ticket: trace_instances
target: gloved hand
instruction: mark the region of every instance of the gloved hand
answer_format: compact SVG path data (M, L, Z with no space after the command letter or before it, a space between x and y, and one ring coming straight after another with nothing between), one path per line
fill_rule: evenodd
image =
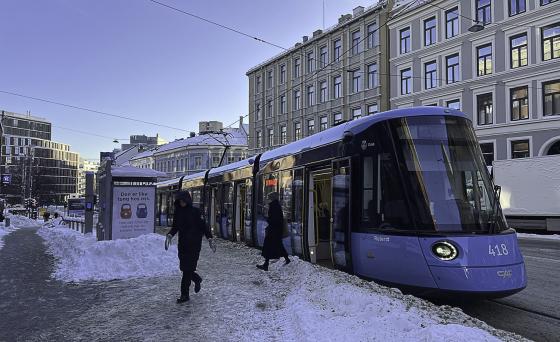
M165 245L165 250L169 250L168 249L171 244L171 241L173 237L171 234L167 234L166 236Z
M216 251L216 246L214 241L213 238L209 238L211 239L208 239L208 242L209 246L213 252L214 254Z

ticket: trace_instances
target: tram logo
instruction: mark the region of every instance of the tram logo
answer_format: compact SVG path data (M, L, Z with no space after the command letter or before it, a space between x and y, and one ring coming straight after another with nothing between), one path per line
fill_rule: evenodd
M361 148L364 152L368 147L374 147L375 145L375 143L373 142L369 143L365 140L362 140L361 144Z
M512 276L512 271L510 270L501 270L497 272L498 277L500 277L504 279L513 277Z

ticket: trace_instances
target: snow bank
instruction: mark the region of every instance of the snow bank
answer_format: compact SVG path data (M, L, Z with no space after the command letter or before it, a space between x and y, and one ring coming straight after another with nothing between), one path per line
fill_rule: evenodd
M269 313L264 319L275 319L282 332L282 337L278 340L293 341L455 341L500 341L499 337L512 340L510 333L499 331L463 313L460 309L447 306L438 307L428 302L409 295L403 295L400 291L383 287L371 282L367 282L351 275L322 268L294 258L292 264L282 267L283 262L279 262L271 266L271 278L288 279L289 284L279 311Z
M539 239L556 240L560 240L560 235L557 234L551 235L531 234L527 233L517 233L518 238L526 238Z
M0 249L2 249L4 245L3 237L20 228L29 227L36 227L40 225L34 220L23 216L8 214L5 217L10 219L10 226L8 227L5 226L5 221L0 223Z
M62 226L52 228L44 227L37 232L44 239L49 251L57 260L55 271L53 275L56 279L68 282L99 281L168 275L178 273L178 262L176 246L171 246L167 252L164 248L164 237L156 234L150 234L131 239L125 239L109 241L99 241L91 234L85 235Z

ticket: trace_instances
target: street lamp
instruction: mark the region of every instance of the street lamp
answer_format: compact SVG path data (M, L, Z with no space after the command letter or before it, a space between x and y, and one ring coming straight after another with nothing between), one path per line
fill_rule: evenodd
M473 21L475 24L467 29L469 31L474 33L482 31L484 29L484 25L480 24L478 21L474 20Z

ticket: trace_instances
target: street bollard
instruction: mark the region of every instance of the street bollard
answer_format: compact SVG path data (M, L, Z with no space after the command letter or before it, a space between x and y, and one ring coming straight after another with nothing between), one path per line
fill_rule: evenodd
M10 226L10 218L8 217L6 217L4 221L5 222L5 226L6 228Z

